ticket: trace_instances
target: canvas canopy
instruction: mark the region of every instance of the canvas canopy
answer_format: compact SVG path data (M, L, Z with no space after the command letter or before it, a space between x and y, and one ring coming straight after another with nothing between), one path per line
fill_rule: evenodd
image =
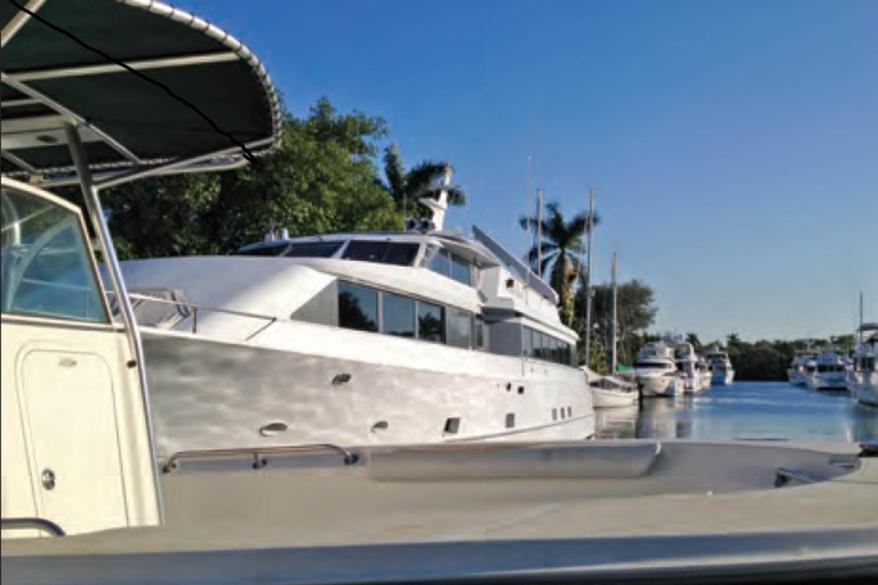
M2 173L26 178L34 182L52 182L74 174L64 128L67 123L77 126L91 171L104 176L126 174L159 166L177 172L198 169L236 166L273 147L279 137L280 119L278 101L273 85L258 59L244 45L220 29L181 10L150 0L0 0L2 32Z

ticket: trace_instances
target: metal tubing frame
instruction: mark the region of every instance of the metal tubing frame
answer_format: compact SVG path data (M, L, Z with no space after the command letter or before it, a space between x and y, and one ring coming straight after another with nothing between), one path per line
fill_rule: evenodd
M0 527L4 530L17 530L30 529L41 530L55 536L66 536L65 531L56 523L47 519L36 517L22 517L18 518L4 518L0 519Z
M72 123L65 123L65 129L70 153L80 181L80 185L89 219L93 227L100 237L100 245L108 271L112 287L116 294L125 327L126 336L133 354L141 388L141 395L147 430L150 461L153 471L153 480L160 524L164 522L164 508L161 487L159 483L159 472L152 417L142 343L134 312L130 302L109 229L100 204L99 188L93 183L78 130Z
M353 465L359 461L359 456L347 448L328 443L290 445L229 449L211 449L180 451L172 454L166 461L162 467L162 473L169 474L178 468L178 462L185 459L223 459L241 456L252 456L254 460L254 469L264 467L267 463L262 456L277 455L291 455L311 453L327 450L335 452L343 456L344 465Z

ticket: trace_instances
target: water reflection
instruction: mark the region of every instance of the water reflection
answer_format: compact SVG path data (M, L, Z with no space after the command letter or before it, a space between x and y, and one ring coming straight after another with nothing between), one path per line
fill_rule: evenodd
M669 399L660 398L643 400L642 405L616 409L598 409L596 413L598 438L642 438L720 440L798 440L824 442L878 440L878 409L860 405L847 393L819 392L782 383L737 382L730 386L715 387L696 396L686 396Z

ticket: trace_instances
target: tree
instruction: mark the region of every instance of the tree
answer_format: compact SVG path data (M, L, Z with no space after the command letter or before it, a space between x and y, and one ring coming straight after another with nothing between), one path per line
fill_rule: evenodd
M397 209L406 217L413 213L420 215L419 201L422 197L431 196L437 199L440 191L444 188L447 193L449 205L464 205L466 201L466 196L461 186L455 184L445 188L441 185L446 169L451 163L426 160L406 171L402 159L401 153L397 144L393 143L385 149L383 158L385 182L380 185L395 201Z
M560 311L562 321L569 326L573 325L574 313L573 285L579 270L579 255L583 248L582 236L601 222L596 213L590 222L588 212L578 213L569 220L565 219L557 202L546 204L546 212L541 221L532 216L522 216L519 221L522 228L531 232L539 225L542 237L541 246L536 245L529 251L527 258L533 268L541 274L545 274L551 264L550 284L559 296L561 306Z
M292 235L347 231L399 229L403 218L392 198L381 186L374 158L377 152L376 142L387 135L383 119L356 112L341 114L325 99L320 99L304 120L285 114L281 144L277 150L243 169L214 174L159 177L120 186L109 191L104 199L111 229L121 257L129 258L195 254L221 254L233 251L243 244L261 240L265 232L272 227L287 227Z
M649 286L636 279L617 285L617 325L618 357L621 362L630 364L634 362L640 348L646 340L642 334L653 324L657 311L654 305L654 292ZM600 340L602 347L612 348L612 286L608 284L601 284L593 287L592 311L593 339ZM576 294L576 302L577 328L584 336L584 321L585 295L584 278L581 278L580 286Z

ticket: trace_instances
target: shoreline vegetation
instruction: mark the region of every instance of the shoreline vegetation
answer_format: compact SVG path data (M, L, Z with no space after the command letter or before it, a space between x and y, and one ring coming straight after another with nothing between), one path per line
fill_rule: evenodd
M449 162L426 160L405 168L399 145L387 141L390 129L383 118L355 111L340 114L327 98L320 98L301 119L284 110L282 142L277 150L245 168L211 175L179 175L153 178L109 190L105 209L120 259L189 255L229 254L243 244L261 240L268 229L285 226L292 237L319 233L402 230L406 216L420 217L430 213L418 199L439 194L439 183ZM566 216L557 202L548 202L540 218L524 216L518 220L521 228L534 233L539 222L542 238L539 267L536 242L525 260L558 292L561 320L583 337L585 328L585 237L590 229L599 229L603 218L579 212ZM618 283L618 362L632 366L643 343L661 338L648 332L658 312L651 287L639 279ZM786 380L786 369L796 350L808 348L808 341L762 340L750 343L733 334L720 344L726 347L740 380ZM591 355L587 361L594 371L608 373L612 290L610 284L593 283ZM810 340L813 347L835 345L848 352L853 344L853 334L826 340ZM450 205L464 205L468 196L460 185L448 188ZM80 204L79 189L61 189L60 195ZM713 343L702 344L694 334L688 335L699 354ZM586 362L582 341L577 348L581 364Z

